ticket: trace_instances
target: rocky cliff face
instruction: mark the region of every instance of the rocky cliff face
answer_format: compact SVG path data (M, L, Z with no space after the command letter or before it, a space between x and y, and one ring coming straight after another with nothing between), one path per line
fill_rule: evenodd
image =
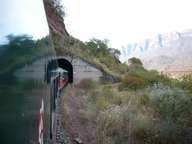
M59 15L54 6L54 4L53 0L44 0L44 5L47 18L48 23L50 30L51 33L55 33L60 35L62 37L69 37L69 35L65 27L64 20L62 16L60 15Z
M43 0L46 14L49 27L50 30L50 34L53 42L53 45L57 55L68 55L70 52L71 42L71 38L69 34L66 29L64 22L64 20L62 16L58 11L58 5L54 4L58 1L54 0Z
M180 32L175 32L164 34L158 35L157 37L150 39L145 40L139 43L133 44L128 45L127 47L122 50L123 55L123 59L127 59L131 57L136 57L140 58L144 62L144 66L149 69L156 69L163 72L168 73L177 72L178 73L182 72L183 75L184 71L188 72L187 73L192 70L192 40L192 30L188 31Z

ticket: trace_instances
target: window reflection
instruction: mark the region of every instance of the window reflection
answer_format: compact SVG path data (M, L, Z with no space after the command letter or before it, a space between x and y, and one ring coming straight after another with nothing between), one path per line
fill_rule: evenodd
M49 90L44 82L45 61L48 56L54 56L54 50L52 47L49 35L49 31L42 0L7 0L1 2L0 9L0 95L1 99L0 104L0 143L5 144L9 144L16 143L21 144L38 143L38 137L39 110L43 99L46 108L45 110L45 117L49 117ZM45 123L45 131L48 132L48 119ZM45 137L49 134L46 132Z

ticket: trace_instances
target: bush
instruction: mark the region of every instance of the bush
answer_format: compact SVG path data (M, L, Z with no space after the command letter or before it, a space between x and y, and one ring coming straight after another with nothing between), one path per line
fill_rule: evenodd
M99 96L96 100L96 105L97 109L102 111L107 109L110 105L110 102L106 99L108 98L104 97Z
M151 114L144 112L139 111L134 105L130 105L128 106L114 106L108 109L104 112L100 113L97 120L97 136L98 134L97 143L100 144L110 143L117 144L124 144L131 143L134 141L138 143L140 139L141 143L145 143L145 139L146 139L148 129L152 128L152 123Z
M180 84L183 89L189 90L190 93L192 93L192 75L186 75L181 78L181 83Z
M139 77L128 75L127 76L126 75L122 81L122 85L120 86L125 87L127 87L131 89L134 89L135 90L139 88L143 88L145 86L145 82L144 79L143 79Z
M118 97L115 92L115 91L110 88L110 86L104 86L103 88L98 91L97 92L97 96L95 100L95 102L97 109L102 111L105 110L113 104L114 101L115 103L115 98Z
M162 144L167 143L173 143L177 144L184 143L190 143L187 138L190 133L191 132L187 132L192 124L191 119L192 121L192 97L183 90L159 83L153 86L145 88L147 89L138 90L135 92L127 91L116 92L106 87L100 92L98 100L102 103L97 103L99 107L103 107L97 122L98 128L98 143L105 143L110 142L121 144L125 144L134 141L139 144L151 144L158 143Z
M85 79L81 80L77 86L79 88L86 90L90 90L95 88L96 86L96 82L90 79Z
M129 134L127 126L128 127L127 123L124 122L123 117L123 112L122 114L123 109L122 108L118 106L115 106L103 112L98 115L97 124L97 144L118 144L116 143L120 144L127 143L127 138Z
M175 121L177 121L181 118L182 119L186 118L187 119L189 113L192 113L192 97L190 96L184 91L177 88L172 88L168 86L160 85L157 87L152 87L150 92L149 95L151 105L155 111L159 113L162 119L165 119L170 118Z

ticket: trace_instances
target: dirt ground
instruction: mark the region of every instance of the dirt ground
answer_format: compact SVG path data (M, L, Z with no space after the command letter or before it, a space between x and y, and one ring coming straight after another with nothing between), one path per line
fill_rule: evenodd
M82 141L82 144L96 144L96 122L85 119L82 113L86 108L86 99L82 96L77 96L76 93L78 90L79 89L72 87L74 88L70 88L69 92L66 94L64 94L63 101L63 122L66 133L71 142L69 143L74 144L79 144L75 141L80 141L80 144Z

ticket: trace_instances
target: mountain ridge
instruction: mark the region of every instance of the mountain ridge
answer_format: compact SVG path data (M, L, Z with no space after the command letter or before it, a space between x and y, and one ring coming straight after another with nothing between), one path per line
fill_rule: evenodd
M140 58L143 62L145 67L148 69L155 69L161 72L165 73L169 71L192 71L192 65L191 63L192 59L191 54L192 56L192 30L185 30L187 31L177 32L172 32L164 34L159 34L155 37L150 39L147 39L138 43L130 44L129 43L127 47L122 48L122 59L124 60L132 57L136 57Z

